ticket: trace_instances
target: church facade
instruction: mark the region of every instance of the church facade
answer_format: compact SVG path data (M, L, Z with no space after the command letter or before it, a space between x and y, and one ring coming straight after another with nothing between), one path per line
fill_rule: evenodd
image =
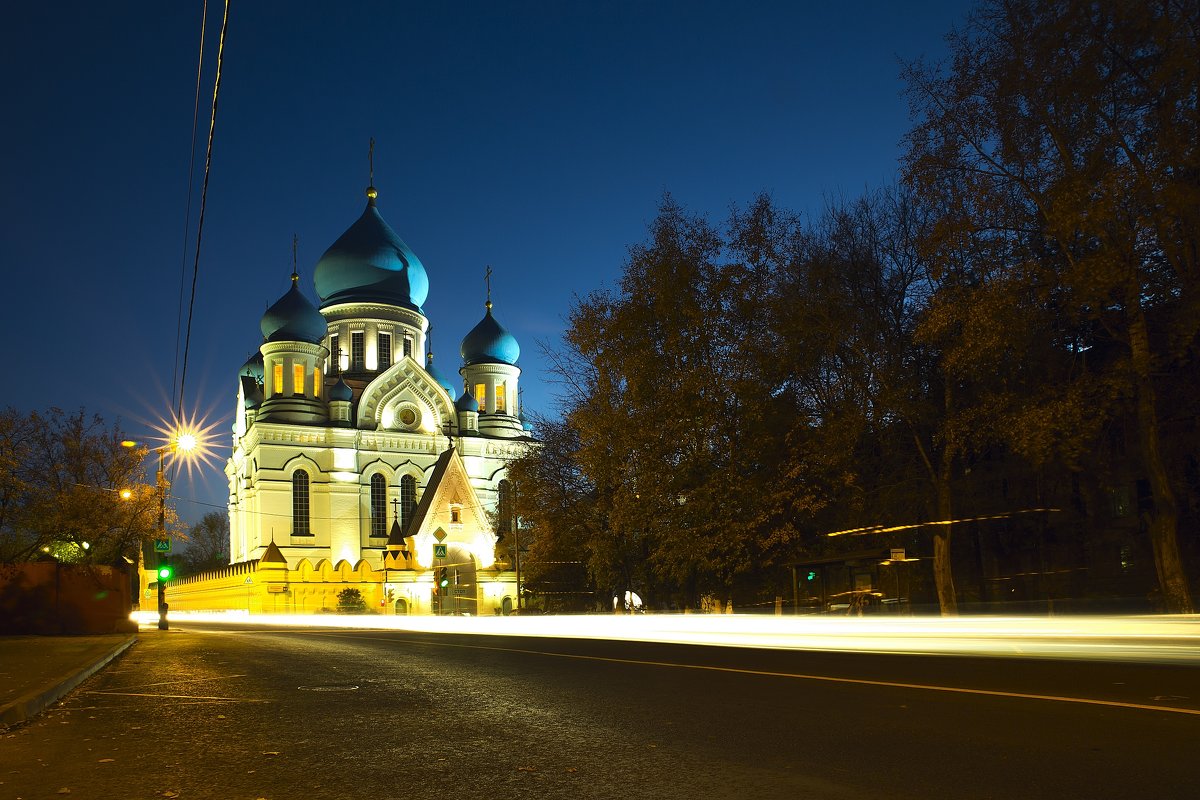
M262 315L262 347L240 370L231 456L225 467L229 491L231 575L199 576L169 585L172 609L239 608L244 595L247 610L313 612L332 608L339 586L358 588L368 604L396 614L503 613L515 605L515 585L505 533L513 520L505 477L507 464L533 444L520 415L518 341L493 317L490 288L482 319L462 340L457 375L450 379L434 362L424 305L430 284L423 264L380 215L373 186L362 214L323 254L312 273L319 306L306 298L295 270L285 294ZM228 592L218 590L236 573Z

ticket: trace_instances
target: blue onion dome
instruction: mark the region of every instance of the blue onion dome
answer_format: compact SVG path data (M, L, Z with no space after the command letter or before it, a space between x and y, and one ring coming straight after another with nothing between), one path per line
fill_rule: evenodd
M297 341L315 344L320 343L327 331L327 323L324 317L303 294L299 288L299 276L293 271L291 288L277 302L267 309L260 322L260 328L264 337L268 342L287 341Z
M263 357L260 351L257 351L251 355L238 371L238 376L245 376L254 377L260 384L264 378L264 362Z
M255 383L253 388L245 393L244 402L245 409L252 409L258 407L264 399L261 384Z
M427 353L425 369L428 375L439 385L444 388L452 400L457 399L457 390L454 384L445 378L443 374L434 367L433 352Z
M348 402L352 400L353 394L351 387L339 376L339 380L329 389L328 396L330 401L343 401Z
M324 253L315 268L314 282L323 307L342 302L369 302L403 306L421 313L428 293L428 278L423 264L380 215L376 207L377 191L371 186L367 191L368 203L361 217Z
M469 389L464 389L463 393L457 400L455 404L456 411L461 412L479 412L479 405Z
M473 328L462 341L460 353L465 365L496 363L515 365L519 357L520 349L518 342L492 315L492 304L490 300L486 302L486 313L484 319Z

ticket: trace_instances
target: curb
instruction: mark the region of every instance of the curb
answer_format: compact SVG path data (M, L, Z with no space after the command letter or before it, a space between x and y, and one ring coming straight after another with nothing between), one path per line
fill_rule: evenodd
M136 635L130 638L114 647L107 653L91 664L81 669L67 673L57 680L48 688L33 691L19 697L10 703L0 708L0 729L29 721L126 651L137 639Z

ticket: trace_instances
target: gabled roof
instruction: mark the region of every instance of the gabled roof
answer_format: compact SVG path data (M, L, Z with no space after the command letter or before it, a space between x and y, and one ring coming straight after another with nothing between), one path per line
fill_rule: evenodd
M422 497L404 533L405 537L418 535L426 526L426 521L440 504L447 502L446 497L456 485L463 491L456 501L483 524L486 524L486 515L470 481L465 465L455 449L448 449L439 456Z

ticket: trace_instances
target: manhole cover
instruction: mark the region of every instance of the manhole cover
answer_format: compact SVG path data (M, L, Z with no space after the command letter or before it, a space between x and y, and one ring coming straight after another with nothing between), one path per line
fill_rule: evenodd
M360 688L356 685L343 685L339 686L299 686L298 690L321 692L338 692L353 691Z

